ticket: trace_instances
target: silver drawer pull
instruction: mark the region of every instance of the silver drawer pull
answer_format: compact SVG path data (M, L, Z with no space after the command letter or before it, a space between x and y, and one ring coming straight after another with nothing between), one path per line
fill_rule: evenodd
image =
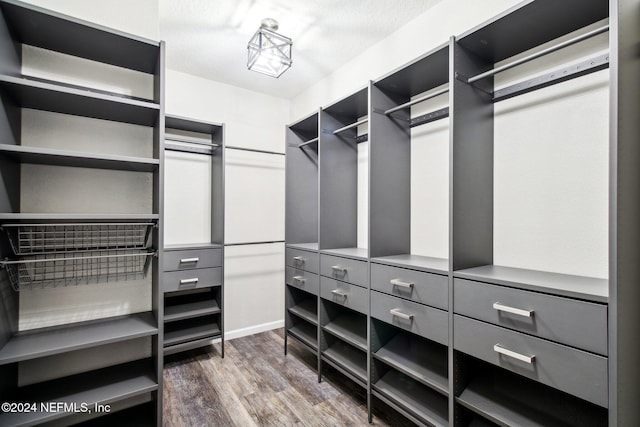
M305 263L306 259L304 257L300 256L297 256L293 257L293 260L298 262Z
M525 317L532 317L534 313L534 310L526 310L512 307L501 304L499 302L495 302L494 304L493 302L493 308L499 311L505 312Z
M295 282L304 283L306 282L306 279L302 276L294 276L293 279Z
M335 272L345 273L348 270L346 269L348 268L337 265L333 265L335 266L331 266L331 269Z
M390 282L391 285L400 287L408 289L412 289L414 285L414 283L408 282L404 282L398 279L394 279L390 280Z
M188 279L184 279L180 280L180 283L181 285L186 284L190 284L197 283L199 279L197 278L192 278Z
M332 294L345 298L346 298L348 294L343 291L339 289L335 289L331 291Z
M195 257L193 258L184 258L180 259L180 263L196 263L199 261L199 257Z
M496 343L493 348L495 352L524 362L529 364L533 364L535 359L535 355L524 355L510 350L503 347Z
M408 314L401 312L399 308L394 308L389 311L391 315L397 317L401 318L405 320L412 320L414 316L413 314Z

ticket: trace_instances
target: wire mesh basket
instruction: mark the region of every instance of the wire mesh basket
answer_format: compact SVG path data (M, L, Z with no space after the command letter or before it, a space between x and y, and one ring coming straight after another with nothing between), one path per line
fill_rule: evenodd
M25 256L18 260L10 260L0 261L0 265L7 269L10 282L16 291L21 291L27 289L64 286L140 279L146 276L151 259L155 252L146 250L107 250L70 253L41 254Z
M2 224L2 228L7 234L13 252L18 255L43 254L47 253L81 251L97 251L109 249L142 249L148 246L152 228L155 223L66 223L64 224Z

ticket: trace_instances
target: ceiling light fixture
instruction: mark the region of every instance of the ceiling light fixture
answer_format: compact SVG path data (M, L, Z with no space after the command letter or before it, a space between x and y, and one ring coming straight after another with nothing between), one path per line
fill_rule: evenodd
M260 27L250 40L247 47L248 51L248 69L277 78L290 68L292 61L291 57L292 51L292 40L276 32L278 28L278 22L272 18L262 19Z

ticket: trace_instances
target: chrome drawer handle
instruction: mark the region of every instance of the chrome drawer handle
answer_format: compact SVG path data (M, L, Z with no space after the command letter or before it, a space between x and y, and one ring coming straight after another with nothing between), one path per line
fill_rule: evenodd
M337 265L333 265L335 266L331 266L331 269L335 272L345 273L348 270L346 269L348 268Z
M389 281L392 286L396 286L408 289L412 289L414 285L414 283L410 282L404 282L398 279L393 279Z
M180 280L180 285L187 284L197 283L199 279L197 278L192 278L188 279L184 279Z
M403 319L406 320L412 321L414 316L413 314L408 314L401 312L399 308L394 308L389 311L392 316L398 317Z
M499 345L500 344L495 344L493 348L495 352L524 362L529 364L533 364L535 360L535 355L524 355L505 348Z
M199 257L195 257L193 258L184 258L180 259L180 263L196 263L199 261Z
M534 310L526 310L512 307L501 304L499 302L495 302L494 304L493 302L493 308L499 311L505 312L525 317L532 317L534 313Z
M300 256L297 256L293 257L293 260L301 263L305 263L306 259L304 257Z
M294 276L293 278L294 282L305 283L306 281L306 279L302 276Z
M346 298L348 294L343 291L339 289L335 289L331 291L332 294L345 298Z

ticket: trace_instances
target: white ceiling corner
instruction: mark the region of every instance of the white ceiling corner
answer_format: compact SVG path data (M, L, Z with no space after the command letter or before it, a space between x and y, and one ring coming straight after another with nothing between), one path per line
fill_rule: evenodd
M373 44L381 40L441 0L194 0L160 0L160 37L167 42L167 66L171 69L276 96L287 98L293 97L343 64ZM262 18L275 18L281 24L278 32L293 39L293 67L277 79L246 70L247 55L246 44L258 28Z

